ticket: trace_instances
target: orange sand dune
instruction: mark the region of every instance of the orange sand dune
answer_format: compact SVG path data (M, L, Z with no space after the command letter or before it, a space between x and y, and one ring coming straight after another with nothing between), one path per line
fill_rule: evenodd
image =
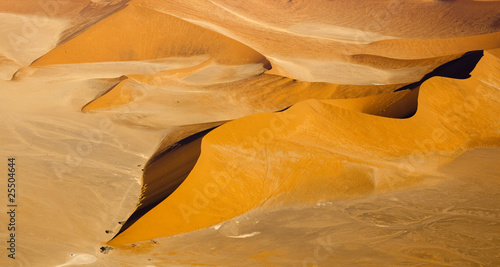
M133 61L172 57L182 57L208 55L215 58L218 62L230 64L251 63L265 63L265 58L250 48L222 35L201 28L176 18L151 9L129 3L127 7L115 14L101 21L86 31L48 53L34 63L33 66L41 66L53 64L81 63L115 61Z
M174 191L190 172L199 157L202 137L213 128L225 123L223 122L210 123L195 125L191 125L178 127L165 138L158 149L145 165L143 179L143 190L139 209L146 207L161 200Z
M161 146L144 167L143 182L143 187L139 204L134 213L124 225L121 231L126 229L140 217L167 197L178 188L180 184L184 181L193 168L201 153L200 149L202 138L210 131L209 128L220 126L223 122L213 122L211 123L189 125L180 127L170 133L162 142ZM369 114L390 117L407 117L413 114L416 110L416 106L418 93L418 88L411 91L407 90L394 93L387 93L371 96L358 98L331 100L336 105L347 109L359 111ZM286 86L287 89L292 86Z
M500 266L498 254L500 154L500 1L387 0L345 1L315 0L217 0L195 1L167 0L13 0L0 2L0 117L4 127L0 134L0 153L4 159L16 156L18 173L17 258L0 260L2 266L219 266L338 266L364 265L388 266L411 265ZM1 227L0 240L8 240L10 231ZM1 182L0 191L7 192L7 182ZM0 168L1 176L7 177L8 168ZM5 211L0 220L9 221Z
M109 264L129 265L132 255L134 261L158 266L195 265L209 265L235 267L242 266L347 266L357 265L384 266L418 265L495 266L499 263L495 233L498 228L498 197L500 170L498 166L500 155L498 148L469 150L438 170L447 178L439 177L439 182L426 184L382 194L373 194L366 197L320 201L314 204L283 206L277 209L258 209L220 224L197 231L165 238L158 238L153 241L140 242L117 248L103 259Z
M499 50L487 51L469 79L463 80L435 77L424 83L420 90L418 112L410 119L395 119L378 117L340 108L334 102L313 100L302 102L281 113L254 115L230 122L216 129L203 139L200 157L194 169L175 192L122 233L109 242L116 245L192 231L222 222L259 206L285 202L316 201L323 199L362 195L375 191L382 191L411 184L418 180L420 175L436 172L433 166L438 166L470 148L498 144L500 137L499 127L500 79L498 70L500 66ZM450 103L455 103L454 109L459 113L450 112Z

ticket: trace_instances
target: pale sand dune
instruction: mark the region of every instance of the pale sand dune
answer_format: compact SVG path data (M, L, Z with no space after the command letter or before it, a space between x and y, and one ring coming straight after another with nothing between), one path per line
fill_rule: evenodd
M472 50L500 48L499 1L298 1L245 1L217 0L190 2L174 0L89 0L53 1L23 0L0 2L3 38L0 42L0 119L5 127L0 134L0 155L17 157L19 197L17 258L12 266L230 266L441 265L464 266L498 266L499 188L498 148L500 143L499 96L500 50L489 50L468 79L435 78L406 87L414 90L392 91L417 81L433 69ZM19 46L13 45L9 35L21 33ZM122 233L109 243L116 245L112 251L107 244L127 221ZM36 24L35 34L25 34L31 24ZM6 240L8 232L2 227L0 238ZM6 183L0 183L0 191L7 192ZM472 67L475 63L458 62ZM5 212L0 219L7 222Z
M264 56L272 61L273 68L270 73L312 82L327 82L339 84L357 84L361 85L402 83L416 81L451 57L456 57L470 50L489 49L497 47L500 41L500 33L495 33L496 26L491 23L495 13L487 12L492 7L484 4L470 4L472 9L481 10L475 15L467 14L467 21L487 21L492 26L484 28L472 22L462 27L463 32L452 34L441 34L440 38L430 35L422 35L419 31L425 28L427 32L440 33L454 29L453 22L438 24L431 18L447 8L438 8L421 3L426 9L438 11L428 13L429 19L421 19L427 24L404 28L409 32L399 37L385 36L376 31L366 31L362 29L368 23L361 18L351 27L339 26L331 22L322 26L296 21L291 30L272 23L261 23L269 18L264 7L256 6L249 10L264 10L258 19L236 14L223 4L208 2L197 5L187 3L144 1L131 1L128 6L98 23L80 35L52 51L33 64L35 66L75 63L132 60L141 60L174 56L188 56L208 54L220 63L235 64L239 62L252 63L265 62ZM358 55L381 56L370 63L352 62L351 57ZM397 20L383 21L384 25L383 29L404 30L398 27ZM215 13L208 17L200 9L211 7ZM415 59L414 65L407 61L402 67L400 59ZM418 9L419 5L409 4L400 8ZM382 4L377 12L388 15ZM128 46L138 48L132 53L126 50ZM355 17L361 15L361 9L356 9ZM164 35L154 34L158 31L169 32ZM141 18L149 18L138 23L133 22ZM317 28L323 29L321 33L314 33ZM108 35L112 32L122 32L122 34ZM218 43L224 43L225 47L220 47ZM186 8L190 8L191 12L186 12ZM303 35L309 31L312 35ZM92 42L98 38L101 42ZM367 71L367 75L358 75ZM286 55L294 55L293 59ZM301 11L307 14L307 9ZM316 51L322 51L321 55ZM283 45L289 43L294 45Z
M165 131L145 131L114 124L108 117L97 114L91 116L80 112L80 107L93 98L96 93L109 87L113 82L80 79L72 80L61 80L51 78L10 82L1 82L0 91L2 98L0 109L1 118L5 126L0 134L1 157L16 156L17 162L19 194L17 200L19 204L18 217L18 255L14 265L2 266L54 266L63 264L72 258L71 253L82 253L98 256L99 242L111 238L113 234L106 234L104 230L118 230L118 221L126 220L135 207L140 191L141 168L136 166L146 162L166 133ZM1 228L1 238L5 240L6 228ZM6 183L1 183L0 188L6 192ZM5 258L1 263L10 264ZM5 212L1 219L6 219Z
M16 62L11 59L7 58L4 56L0 55L0 79L3 80L8 80L12 78L12 74L16 72L21 66L20 64Z
M17 1L4 1L0 3L0 12L5 13L29 16L42 17L41 19L31 20L25 20L26 27L32 27L41 28L46 27L45 18L67 20L67 27L59 37L59 44L69 40L97 22L106 17L123 8L130 0L70 0L72 1L60 0L43 1L41 0L19 0Z
M18 1L3 1L0 5L0 22L4 27L0 28L0 33L3 37L0 41L0 54L18 64L17 68L10 66L0 65L2 68L2 79L10 79L12 75L21 67L29 65L35 60L56 47L61 43L66 41L92 25L101 19L120 9L129 0L117 1L102 1L102 3L95 3L89 0L61 1L20 0Z
M8 58L24 66L29 64L42 55L54 48L59 40L59 36L67 26L66 20L61 19L44 17L31 15L23 15L4 13L0 13L0 23L5 26L0 29L0 34L5 37L0 40L0 52ZM40 21L44 21L45 25L41 28L35 24ZM37 43L36 47L32 43L35 39Z
M409 119L399 120L377 117L335 107L327 102L311 100L299 103L280 114L258 114L227 123L204 137L198 162L186 179L169 197L142 217L138 221L112 240L110 244L116 245L183 233L214 225L270 202L275 198L285 201L295 202L364 195L376 191L384 191L414 183L423 175L435 174L435 169L470 148L498 144L500 137L499 127L500 81L499 72L488 72L488 68L499 69L500 59L494 56L498 51L486 54L468 80L458 80L436 77L424 82L421 88L417 113ZM449 103L458 103L459 115L448 111ZM486 70L490 78L485 82L483 77ZM416 154L420 157L418 161L411 159ZM376 145L384 142L383 147Z
M120 115L123 122L132 125L160 128L176 125L196 124L230 120L257 113L281 110L303 100L312 99L350 98L391 92L403 85L399 84L394 85L362 86L340 85L321 83L308 83L269 74L254 75L263 72L261 67L250 65L243 65L239 67L242 72L236 74L232 66L211 66L234 75L230 79L223 82L216 75L206 80L201 73L206 69L196 70L189 74L181 68L181 78L178 71L171 71L150 75L130 75L110 90L83 107L83 111L105 113L112 117ZM240 80L232 81L237 75L242 75ZM207 83L207 80L218 79L217 82Z
M398 72L393 68L386 67L396 59L426 59L447 56L457 56L471 50L492 49L498 47L500 40L497 23L499 2L468 2L452 5L442 2L422 2L370 1L368 5L349 1L294 1L290 2L282 1L271 2L261 1L236 5L228 1L209 1L199 4L173 0L168 1L148 0L141 0L135 2L220 33L251 47L272 61L273 69L270 73L277 74L306 81L352 84L383 84L420 79L425 70L430 71L440 64L436 61L429 61L419 70L414 70L409 66ZM331 74L343 69L346 57L361 54L386 57L390 61L378 60L369 65L374 68L379 67L386 75L370 76L372 80L363 80L358 74L368 69L362 65L351 65L352 74L343 73L338 76ZM314 28L310 30L311 35L304 36L305 28L314 26L310 21L311 15L317 25L333 25L328 34L315 32ZM276 10L280 10L280 16L270 15ZM418 14L418 19L412 20L412 14ZM450 19L450 14L457 16L457 20ZM333 30L336 26L338 31L336 37ZM317 66L330 66L326 70ZM210 15L202 10L212 10Z
M314 81L318 75L326 77L331 76L339 77L334 82L341 84L351 84L353 81L353 77L357 77L355 84L364 85L396 84L411 83L417 80L433 70L438 64L447 62L458 57L458 55L434 59L436 60L429 65L415 66L419 63L417 59L414 65L407 63L405 67L397 67L397 60L378 57L378 60L373 60L366 64L358 64L342 61L318 60L282 57L280 59L269 57L268 58L274 68L266 73L296 78L303 81ZM385 68L378 66L379 62L388 62L379 64L389 65L393 63L391 67ZM425 60L425 62L430 62L430 60Z
M304 20L313 21L312 24L334 27L356 29L377 34L405 38L412 36L419 39L457 37L476 35L480 33L492 33L498 31L500 25L494 25L499 11L500 3L479 3L471 1L452 2L440 1L393 1L387 0L356 2L356 1L300 0L286 1L288 0L270 2L265 0L250 1L240 1L236 6L232 0L209 0L206 6L213 5L247 21L267 27L273 27L277 29L291 29L305 26ZM302 31L305 35L317 36L318 30ZM152 0L142 0L145 4L156 3ZM172 0L168 3L177 4L181 1ZM205 13L197 15L208 17ZM276 17L276 10L280 15ZM357 34L356 30L350 34ZM190 7L195 7L191 3Z
M149 75L154 74L160 71L176 70L182 68L187 68L191 66L196 66L206 61L208 58L204 56L181 58L175 58L175 57L140 61L101 62L97 63L64 64L58 65L52 65L38 68L34 67L24 67L20 69L13 75L12 79L17 81L20 80L30 80L43 79L47 77L57 77L64 80L79 79L106 78L114 78L126 75Z
M66 17L70 14L77 12L92 2L91 0L54 1L21 0L16 1L2 1L0 4L0 11L5 12L16 14L28 14L33 15L37 14L41 15L43 14L47 16L54 17Z

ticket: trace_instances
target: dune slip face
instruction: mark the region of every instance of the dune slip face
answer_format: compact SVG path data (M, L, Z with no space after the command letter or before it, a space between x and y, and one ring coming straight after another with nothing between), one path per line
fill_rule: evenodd
M4 160L15 158L15 166L0 167L4 180L0 185L3 196L15 185L15 204L4 202L5 208L15 209L15 230L1 226L0 237L11 256L0 258L1 266L371 266L499 266L500 195L500 1L369 0L365 1L293 0L218 0L196 1L164 0L21 0L0 2L0 122L0 154ZM0 216L1 221L11 221L12 212Z
M498 76L484 80L484 70L490 68L499 69L498 49L485 54L470 78L463 80L435 77L423 83L419 91L418 111L410 118L401 120L374 116L343 107L344 103L349 105L348 100L309 100L295 105L281 113L267 113L254 115L230 122L216 129L203 138L200 157L194 168L183 183L165 200L142 217L133 225L112 240L111 244L127 243L191 231L219 223L258 207L292 202L311 201L360 195L388 190L415 183L420 176L433 174L436 168L470 148L497 144L499 140L498 107L500 97ZM458 115L448 111L448 103L457 103ZM363 106L360 101L356 106Z

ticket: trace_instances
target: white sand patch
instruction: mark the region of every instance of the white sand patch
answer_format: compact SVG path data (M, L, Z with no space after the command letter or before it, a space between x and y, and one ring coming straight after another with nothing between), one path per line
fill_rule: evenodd
M131 74L153 74L164 71L191 67L202 63L208 59L208 56L194 56L196 57L182 58L177 57L171 58L166 58L153 60L137 61L107 62L51 65L40 67L31 67L21 70L15 75L17 79L37 79L49 76L56 76L60 79L65 79L72 80L76 79L103 78L113 78Z
M252 77L259 74L263 73L265 70L262 64L252 64L231 66L225 65L221 65L212 63L212 64L190 75L183 78L182 81L187 83L194 84L211 84L232 82Z
M343 27L334 25L308 23L304 23L296 25L287 29L279 27L250 18L231 9L213 1L209 1L213 4L251 24L274 31L290 33L301 36L313 38L327 39L347 43L362 44L366 44L377 41L391 39L395 39L396 37L382 35L374 32L363 31L359 29ZM220 32L220 27L215 28L211 25L204 24L205 28L210 28L228 36L232 38L235 36L227 35L227 31Z
M89 264L93 263L97 261L97 258L93 255L81 253L82 254L72 254L71 259L65 263L57 266L56 267L68 266L73 265L82 265Z
M0 34L2 37L0 40L0 50L3 55L10 59L23 65L28 65L36 59L56 47L60 34L65 30L68 23L66 20L32 15L27 15L0 13L0 23L2 26L0 29Z
M268 57L274 68L277 67L277 70L273 69L271 73L291 77L302 81L315 82L327 82L337 84L368 85L393 84L412 82L417 78L423 77L427 72L427 67L411 67L396 69L380 69L369 66L350 63L334 60L319 60L302 58Z
M214 228L212 229L219 230L222 225L223 224L218 224L211 227Z
M286 30L292 33L318 38L322 38L332 40L349 43L358 44L366 44L377 41L391 39L396 39L396 37L387 36L383 35L373 32L364 31L359 29L343 27L334 25L320 24L306 23L302 23L289 28Z
M245 238L252 237L257 235L261 233L259 232L251 232L253 233L239 235L235 236L228 236L226 237L232 238L236 238L240 239Z

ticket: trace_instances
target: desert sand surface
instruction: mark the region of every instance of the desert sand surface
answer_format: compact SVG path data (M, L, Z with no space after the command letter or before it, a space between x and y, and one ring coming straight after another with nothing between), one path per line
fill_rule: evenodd
M217 0L199 1L157 0L22 0L0 2L0 97L0 120L3 125L0 138L2 206L0 235L3 245L0 266L500 266L500 1L431 1L427 0L395 1L260 0L244 1ZM16 196L7 194L14 187ZM15 157L15 165L7 165Z

